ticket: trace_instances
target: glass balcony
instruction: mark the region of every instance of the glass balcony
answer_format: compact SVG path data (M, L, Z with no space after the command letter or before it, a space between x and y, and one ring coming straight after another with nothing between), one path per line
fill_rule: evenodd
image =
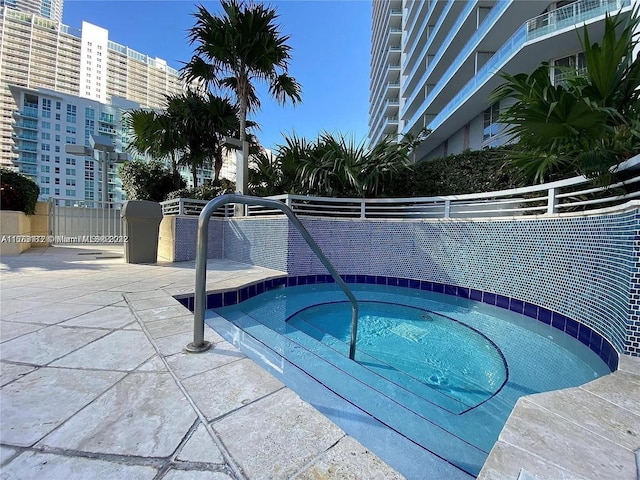
M28 165L20 165L19 170L19 172L25 174L29 176L36 177L37 175L37 168L36 166Z
M33 156L28 154L23 154L18 157L18 158L14 160L14 162L22 164L37 164L37 156Z
M37 143L37 135L33 133L28 132L25 132L21 133L12 135L16 138L23 140L32 141L36 141Z
M37 152L37 144L38 143L34 144L23 142L19 142L16 146L12 147L15 152Z
M38 130L38 126L37 121L35 121L23 120L23 121L15 123L14 126L18 128L37 131Z
M23 107L22 110L18 110L14 111L14 114L18 116L30 118L38 118L38 110L37 108L29 107Z

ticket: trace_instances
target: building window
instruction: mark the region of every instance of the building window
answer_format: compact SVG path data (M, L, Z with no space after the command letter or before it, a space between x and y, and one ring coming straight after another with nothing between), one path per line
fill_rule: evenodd
M76 144L76 140L75 137L66 136L66 143L69 144L75 145Z
M41 144L41 150L46 151L50 151L50 145L48 144Z
M57 144L54 148L54 149L56 153L60 153L60 146L58 145Z
M61 125L59 124L55 124L55 131L61 131Z
M50 167L46 165L42 165L41 168L41 172L44 173L49 173L50 171Z
M76 186L76 182L75 179L66 179L66 186Z
M56 177L55 180L55 184L58 185L60 184L60 178Z
M554 85L559 85L565 82L567 78L575 76L582 76L586 74L586 63L584 53L580 51L580 53L557 59L552 62L552 79Z
M51 136L50 133L46 132L41 132L41 139L44 140L50 140Z
M41 188L41 194L44 195L49 195L50 193L50 188L48 187L45 187Z
M67 114L66 118L67 122L68 123L76 124L77 113L77 109L75 105L67 105Z
M44 120L41 124L42 128L45 129L50 129L51 127L51 126L50 122L46 122Z
M55 167L55 169L54 173L59 174L60 172L60 167Z
M70 176L74 176L76 175L76 171L75 169L67 168L66 171L66 175Z
M67 134L71 134L75 135L77 132L76 127L71 126L67 126L66 128L66 132Z
M55 105L56 110L61 110L61 103L60 101L56 101L56 107Z
M45 184L49 184L50 182L50 177L46 176L42 176L44 177L41 177L41 183Z
M499 111L499 103L496 103L484 111L483 122L483 143L489 141L498 135L500 128L498 121Z
M57 134L55 136L55 140L56 142L60 142L61 140L61 136Z
M42 110L45 111L51 111L51 103L52 105L51 99L42 99Z
M57 188L55 190L55 195L58 196L60 195L60 190L61 189Z
M73 189L66 189L66 196L75 196L76 194L75 190Z
M41 154L41 161L44 162L50 162L50 155L48 154Z
M67 157L66 160L66 164L69 165L76 165L76 159L74 158Z

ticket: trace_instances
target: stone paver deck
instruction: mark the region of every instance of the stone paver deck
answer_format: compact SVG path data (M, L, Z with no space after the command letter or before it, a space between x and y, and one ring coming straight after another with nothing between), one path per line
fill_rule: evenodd
M181 352L192 336L192 315L172 296L193 291L194 263L143 265L124 264L121 249L86 247L33 249L15 257L3 257L0 262L0 479L165 479L169 480L280 479L393 479L404 478L344 432L207 326L204 337L215 345L209 352L196 355ZM580 479L637 478L636 454L640 446L640 359L624 357L619 371L578 388L521 398L478 478L486 479ZM209 260L208 288L230 288L285 273L224 260Z
M121 248L85 247L32 249L19 256L1 258L0 385L0 479L162 479L173 480L365 478L390 479L402 477L208 327L204 337L215 345L209 352L196 355L181 352L192 338L193 316L172 296L193 291L194 263L143 265L124 264ZM207 288L231 288L261 279L282 276L283 272L222 260L210 260L207 278Z

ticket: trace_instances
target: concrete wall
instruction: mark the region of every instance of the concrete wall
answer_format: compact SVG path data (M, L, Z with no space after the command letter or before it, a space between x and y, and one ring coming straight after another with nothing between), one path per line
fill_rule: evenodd
M36 207L36 211L34 215L27 215L22 212L4 210L0 210L0 255L16 255L21 253L34 246L44 246L48 245L49 226L49 204L46 202L37 202ZM42 241L29 241L29 237L35 238Z

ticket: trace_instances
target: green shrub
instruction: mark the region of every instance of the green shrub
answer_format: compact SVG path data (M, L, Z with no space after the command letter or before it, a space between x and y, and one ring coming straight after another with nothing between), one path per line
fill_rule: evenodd
M234 193L235 189L235 183L225 178L221 178L216 182L207 182L194 189L195 188L175 190L169 193L166 198L167 200L179 198L185 198L203 200L210 200L218 196L229 193Z
M5 210L21 211L28 215L34 214L37 200L40 192L38 185L31 178L19 173L2 167L0 170L1 196L0 201L0 209Z
M164 201L168 193L175 189L175 180L171 171L162 162L155 160L149 162L138 160L134 160L123 164L119 169L118 174L122 182L123 187L128 199L135 200L148 200L158 202ZM180 178L180 186L185 187L184 179Z
M502 190L526 185L518 169L509 165L506 161L509 147L498 148L474 151L467 151L457 155L453 155L419 163L394 175L391 183L388 187L386 192L389 197L422 197L463 194Z

